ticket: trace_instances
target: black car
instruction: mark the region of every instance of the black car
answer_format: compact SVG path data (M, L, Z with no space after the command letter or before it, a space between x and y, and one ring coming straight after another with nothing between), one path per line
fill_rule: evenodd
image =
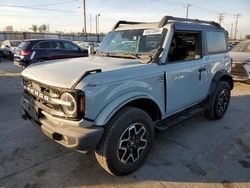
M88 56L88 51L81 48L72 42L67 40L55 39L32 39L28 40L25 40L16 48L14 58L14 64L18 66L25 67L33 63L50 60L69 58L81 57L85 57Z

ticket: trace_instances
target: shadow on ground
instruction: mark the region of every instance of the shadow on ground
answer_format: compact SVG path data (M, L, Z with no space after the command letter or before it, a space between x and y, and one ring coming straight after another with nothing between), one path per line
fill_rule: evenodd
M136 186L143 187L147 186L158 187L179 187L188 186L213 187L217 186L232 187L235 185L243 187L250 187L250 130L249 126L250 118L250 86L242 84L237 84L234 90L229 109L227 113L223 119L218 121L209 121L201 115L194 117L175 127L165 132L157 132L154 146L147 160L143 166L135 172L130 175L123 177L114 177L105 172L97 163L93 154L83 155L66 149L43 136L40 130L35 127L30 123L21 119L18 112L19 100L21 95L20 82L19 78L0 78L0 86L5 89L0 91L0 107L2 111L0 114L0 167L0 187L70 187L83 186L104 187L131 187Z

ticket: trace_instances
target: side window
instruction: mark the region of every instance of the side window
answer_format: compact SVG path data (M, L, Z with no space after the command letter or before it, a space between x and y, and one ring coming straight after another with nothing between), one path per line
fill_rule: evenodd
M206 33L206 40L207 46L206 53L210 54L215 53L219 53L227 51L226 38L225 33L223 32L213 31L209 31L207 32Z
M35 49L49 49L50 47L50 42L43 42L39 43L38 45L36 45Z
M65 50L69 50L78 51L78 47L68 42L65 42L63 43L64 47Z
M51 42L51 48L54 49L59 49L57 50L63 49L62 44L62 43L56 41L52 41L54 42Z
M183 61L193 60L200 59L201 57L201 34L197 32L190 32L180 31L176 31L174 34L169 51L168 57L168 61L170 62Z

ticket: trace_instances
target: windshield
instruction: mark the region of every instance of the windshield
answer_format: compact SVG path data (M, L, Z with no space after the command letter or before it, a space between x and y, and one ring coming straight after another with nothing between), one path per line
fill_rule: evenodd
M154 29L145 29L129 30L115 31L108 33L104 40L103 41L99 49L100 52L115 53L121 53L142 54L147 54L152 55L156 51L157 47L162 46L166 34L166 30L162 28L158 28Z
M231 51L240 52L249 52L250 54L250 42L242 42L240 43L231 50Z
M16 47L20 45L21 43L21 41L10 41L12 47Z

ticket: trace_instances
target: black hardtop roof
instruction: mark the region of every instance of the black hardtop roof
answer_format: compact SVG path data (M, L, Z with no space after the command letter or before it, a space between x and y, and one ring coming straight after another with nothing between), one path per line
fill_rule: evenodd
M159 28L161 28L165 26L167 24L171 23L179 27L186 28L195 28L198 30L205 29L224 30L224 28L222 28L220 24L213 21L210 21L195 19L182 18L170 16L164 16L161 20L160 22L136 22L126 21L122 20L117 22L113 28L113 30L116 30L121 25L127 25L146 24L150 24L155 23L155 26Z

